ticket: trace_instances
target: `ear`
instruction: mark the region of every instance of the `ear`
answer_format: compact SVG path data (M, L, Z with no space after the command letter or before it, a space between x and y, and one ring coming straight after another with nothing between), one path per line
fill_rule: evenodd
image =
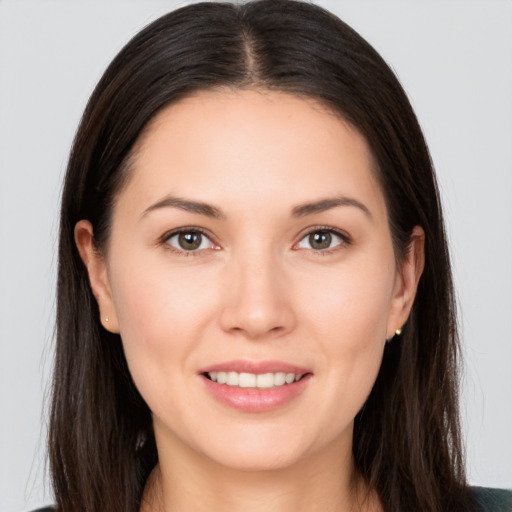
M118 321L112 297L105 259L96 249L94 245L93 234L93 229L91 223L86 220L81 220L75 226L74 235L75 241L80 257L86 268L88 273L90 285L94 296L98 304L100 312L100 321L104 328L113 333L119 333Z
M420 278L424 269L425 257L424 251L425 239L425 234L423 229L419 226L415 226L411 235L411 240L406 250L405 257L401 268L397 273L390 313L388 319L387 332L386 339L391 339L395 334L397 329L401 329L408 317L412 308Z

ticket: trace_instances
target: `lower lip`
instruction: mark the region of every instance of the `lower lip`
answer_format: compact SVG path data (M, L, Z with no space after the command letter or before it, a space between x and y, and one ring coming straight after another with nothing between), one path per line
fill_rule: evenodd
M274 410L285 405L303 393L308 385L312 375L308 373L298 381L288 384L271 388L243 388L222 384L212 381L203 375L201 375L207 389L218 401L235 409L248 412L264 412Z

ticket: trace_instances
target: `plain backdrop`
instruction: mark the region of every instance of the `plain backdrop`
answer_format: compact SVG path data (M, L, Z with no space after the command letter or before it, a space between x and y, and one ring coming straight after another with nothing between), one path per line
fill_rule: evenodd
M332 10L370 41L397 73L411 99L430 146L441 186L452 252L466 361L463 389L463 425L466 438L469 479L474 484L512 488L512 2L496 0L450 0L365 1L324 0L316 2ZM88 96L108 63L131 36L156 17L187 2L147 0L114 2L27 0L0 0L0 511L19 512L53 501L44 481L45 427L44 401L51 369L54 313L55 259L60 187L72 138Z

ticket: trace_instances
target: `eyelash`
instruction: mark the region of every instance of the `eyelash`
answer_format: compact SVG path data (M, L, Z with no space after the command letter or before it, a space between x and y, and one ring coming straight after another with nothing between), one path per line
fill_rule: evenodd
M190 226L168 232L163 235L160 242L166 249L171 251L179 255L187 257L194 257L201 256L204 250L181 250L174 247L169 244L170 239L181 234L199 234L203 236L209 240L214 245L216 245L211 236L204 230L198 227Z
M195 257L204 255L205 249L199 250L181 250L168 244L170 239L181 234L199 234L205 237L214 245L216 245L211 236L204 230L198 227L190 226L167 232L161 237L160 242L166 249L185 257ZM352 242L350 236L343 232L328 226L315 226L302 235L299 241L294 245L294 249L299 244L307 237L315 233L328 233L341 239L340 243L331 248L323 249L305 249L316 255L322 256L326 256L338 251L344 247L350 246Z
M316 226L311 228L303 235L301 237L298 243L294 245L294 247L301 243L304 239L310 236L315 233L328 233L337 237L342 241L333 247L321 250L322 249L306 249L316 256L327 256L332 254L338 251L351 245L352 241L351 237L346 233L337 229L327 226Z

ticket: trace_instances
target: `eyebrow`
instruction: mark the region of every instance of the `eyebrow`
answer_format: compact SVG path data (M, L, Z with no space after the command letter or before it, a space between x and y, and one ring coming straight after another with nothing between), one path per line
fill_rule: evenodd
M148 207L141 216L142 217L155 210L163 208L177 208L189 212L217 219L225 219L224 213L216 207L203 202L176 197L168 196Z
M175 208L216 219L225 219L226 215L218 208L207 203L172 196L168 196L148 207L142 214L141 218L155 210L163 208ZM333 208L347 206L359 208L370 220L374 220L369 209L362 203L354 198L341 196L339 197L322 199L314 202L304 203L297 206L292 209L292 216L297 218L324 212Z
M293 217L302 217L323 212L337 207L348 206L357 208L363 212L370 220L373 220L370 210L365 205L359 201L357 199L343 196L338 196L340 197L322 199L314 202L301 204L293 208L292 213Z

